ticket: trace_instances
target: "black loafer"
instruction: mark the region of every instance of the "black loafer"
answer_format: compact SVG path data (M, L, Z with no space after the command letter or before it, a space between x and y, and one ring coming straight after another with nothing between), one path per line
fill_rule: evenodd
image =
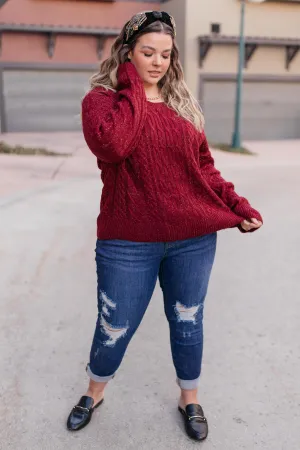
M94 410L98 407L103 403L104 399L103 399L93 407L94 401L92 398L87 396L83 396L78 403L72 410L68 418L67 422L67 426L68 430L72 431L76 431L81 429L87 425L90 421Z
M184 416L185 426L186 432L189 437L195 440L201 441L206 439L208 435L208 425L207 420L204 415L202 407L198 404L188 404L185 410L179 407L178 406L179 412Z

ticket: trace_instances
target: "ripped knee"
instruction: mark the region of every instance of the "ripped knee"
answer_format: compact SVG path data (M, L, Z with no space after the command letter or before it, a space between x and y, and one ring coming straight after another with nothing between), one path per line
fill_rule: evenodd
M102 302L102 312L105 316L109 317L110 315L110 310L115 310L116 308L116 303L111 300L103 290L102 292L101 290L100 295Z
M115 302L110 299L104 291L101 291L102 308L100 316L100 326L102 331L108 338L108 340L104 341L102 345L113 347L117 342L121 338L125 336L129 327L127 324L125 327L115 326L108 322L107 318L111 317L111 312L116 309L117 306Z
M191 322L195 324L196 324L196 317L201 305L192 306L188 307L185 306L179 302L176 302L174 309L179 322Z
M124 327L116 327L106 321L102 314L100 323L102 331L108 338L108 340L104 342L104 345L114 347L117 342L119 339L125 336L129 327L128 326Z

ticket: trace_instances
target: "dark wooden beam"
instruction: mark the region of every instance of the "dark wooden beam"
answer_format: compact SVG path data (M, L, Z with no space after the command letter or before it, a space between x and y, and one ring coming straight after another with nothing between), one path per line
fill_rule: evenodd
M245 68L247 68L248 64L248 63L252 57L257 48L257 44L245 44Z
M259 46L263 47L284 48L286 52L286 69L288 70L291 63L297 54L300 48L300 39L278 38L254 37L245 37L245 68ZM237 36L223 36L205 35L199 37L200 55L200 66L201 68L208 52L212 45L233 45L238 46L241 39Z
M300 45L300 39L298 38L293 39L285 38L259 37L245 36L245 44L250 44L262 46L281 47L297 45ZM203 35L199 37L200 42L208 42L212 44L225 45L230 45L230 44L234 45L239 43L239 36L226 36L222 35L216 36L207 35Z
M66 27L50 26L36 25L16 24L12 24L0 23L0 32L13 32L47 34L49 33L73 35L99 36L103 35L108 36L118 36L120 32L120 29L108 28L100 28L78 27Z
M296 46L287 46L286 49L286 69L289 70L290 65L293 60L297 54L300 48L300 45Z
M207 55L209 50L210 50L212 44L209 42L202 42L200 39L200 67L204 66L203 65L203 63Z
M51 58L54 56L56 41L56 34L54 33L50 33L48 34L47 43L47 50L49 58Z
M7 126L6 121L5 102L4 91L3 72L2 68L0 66L0 133L2 133L6 132Z
M103 52L106 40L107 40L107 36L101 36L97 37L97 51L98 59L101 60L103 55Z
M0 8L8 1L6 0L0 0Z
M91 71L93 72L97 70L99 64L90 64L70 63L44 62L40 63L36 62L20 62L0 61L0 70L16 70L20 71L24 70L26 71L30 70L39 71L46 71L50 70L61 71Z

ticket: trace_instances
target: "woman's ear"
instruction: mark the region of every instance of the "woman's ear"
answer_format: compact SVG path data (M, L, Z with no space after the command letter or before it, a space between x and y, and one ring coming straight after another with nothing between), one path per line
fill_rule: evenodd
M132 57L132 51L130 51L127 56L128 60L131 61Z
M128 55L128 51L129 49L125 47L124 46L121 50L119 55L120 63L124 63L129 60Z

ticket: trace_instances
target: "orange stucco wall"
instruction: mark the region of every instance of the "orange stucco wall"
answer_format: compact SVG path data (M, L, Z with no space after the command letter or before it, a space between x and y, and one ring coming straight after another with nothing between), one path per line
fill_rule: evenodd
M0 10L0 22L5 23L40 24L52 25L92 27L107 27L120 28L131 16L140 11L147 10L158 9L160 5L153 3L129 1L127 2L102 2L99 0L36 0L8 0Z
M47 39L46 35L41 35L22 33L4 33L2 40L3 49L0 61L13 62L54 63L91 64L96 64L98 60L97 53L97 43L96 38L85 36L74 36L58 35L56 39L55 51L53 57L49 58L47 50ZM107 57L109 53L111 45L114 40L110 38L106 41L103 53L103 58Z
M0 22L10 24L60 26L64 27L103 28L109 28L120 29L129 18L136 13L143 10L159 9L160 3L118 2L114 3L97 1L81 0L9 0L0 10ZM47 36L42 34L8 32L3 34L0 61L13 62L50 63L98 64L97 49L97 39L93 37L74 35L57 35L54 55L50 59L47 52ZM104 49L103 58L107 57L114 38L107 38Z

